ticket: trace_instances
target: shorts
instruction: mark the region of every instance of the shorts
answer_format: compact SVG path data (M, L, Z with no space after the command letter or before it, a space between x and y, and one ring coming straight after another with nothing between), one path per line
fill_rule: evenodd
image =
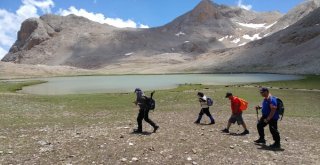
M244 123L242 115L242 113L234 115L232 115L229 120L229 122L234 124L236 121L238 125L242 125Z

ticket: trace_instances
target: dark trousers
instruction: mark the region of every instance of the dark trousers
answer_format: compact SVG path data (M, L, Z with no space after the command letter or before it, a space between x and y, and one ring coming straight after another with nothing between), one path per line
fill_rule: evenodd
M141 108L138 115L137 120L138 126L138 130L142 131L142 123L143 119L152 126L155 127L156 127L156 124L150 119L149 118L149 109Z
M202 108L199 114L199 116L196 122L200 122L202 118L203 115L205 114L210 118L211 122L214 122L214 119L211 114L209 110L209 108Z
M280 135L278 129L277 122L278 124L277 120L271 120L267 123L264 122L264 119L266 119L266 117L262 117L259 121L257 125L258 132L260 137L260 139L265 139L264 128L265 126L269 125L269 129L272 135L273 139L275 142L276 143L280 144Z

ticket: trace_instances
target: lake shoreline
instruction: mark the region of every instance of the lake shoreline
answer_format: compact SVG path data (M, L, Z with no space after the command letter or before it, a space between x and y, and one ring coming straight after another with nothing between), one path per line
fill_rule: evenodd
M305 78L305 76L273 74L255 74L249 73L251 74L176 74L178 75L171 74L167 75L163 74L159 75L127 75L93 76L83 76L61 77L42 78L32 79L24 79L21 81L30 80L38 80L47 81L47 83L24 87L19 93L29 94L50 95L79 94L104 93L126 93L130 92L137 87L141 88L147 91L152 90L159 90L174 89L180 85L189 84L218 85L236 85L252 83L276 81L293 80L299 80ZM10 80L14 82L18 80Z

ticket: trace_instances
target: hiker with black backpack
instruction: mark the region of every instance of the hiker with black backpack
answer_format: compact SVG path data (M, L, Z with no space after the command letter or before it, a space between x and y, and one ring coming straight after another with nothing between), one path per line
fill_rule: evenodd
M239 135L244 135L249 134L249 132L245 123L242 116L242 112L247 109L248 103L244 100L233 95L232 93L228 92L225 97L229 99L231 103L231 107L232 113L231 117L229 118L227 128L223 129L222 132L225 133L229 133L229 129L231 126L231 124L235 124L236 121L238 125L242 125L244 129L244 131Z
M273 144L268 147L276 149L281 148L280 139L280 135L278 129L278 125L277 125L279 117L279 112L277 109L282 107L283 109L283 105L281 100L271 95L268 88L261 88L260 91L261 96L265 98L264 99L262 103L262 106L256 106L256 108L257 112L261 108L262 116L258 122L257 127L259 135L259 139L253 142L260 144L264 144L266 143L264 131L264 127L268 125L269 125L269 129L272 135L274 142Z
M153 99L152 99L154 92L154 90L151 94L151 96L150 98L146 96L140 88L136 88L135 90L136 98L135 105L139 106L139 113L137 118L138 128L134 130L134 133L142 133L142 123L143 119L153 127L153 133L157 133L155 132L160 128L150 119L149 118L149 111L152 109L154 109L155 104Z
M202 93L203 92L198 92L197 95L200 103L201 109L201 110L197 119L194 123L196 124L200 124L200 122L202 118L202 117L205 113L210 119L210 123L208 124L212 125L210 124L215 124L215 121L209 110L209 106L212 106L213 104L213 100L210 98L209 98Z

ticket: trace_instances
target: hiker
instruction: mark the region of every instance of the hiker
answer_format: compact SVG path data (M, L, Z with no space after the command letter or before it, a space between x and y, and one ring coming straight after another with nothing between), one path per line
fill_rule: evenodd
M277 110L277 98L271 95L268 88L262 88L260 89L260 93L263 98L264 96L264 99L262 103L262 106L256 106L256 110L261 109L262 113L262 116L258 122L257 127L259 135L259 139L253 142L260 144L264 144L266 143L264 131L264 127L269 124L269 129L272 135L274 142L273 144L268 147L275 148L281 148L280 141L280 135L278 129L277 123L279 118L279 113Z
M242 111L245 109L241 109L241 100L237 97L233 96L233 94L229 92L228 92L225 97L229 99L231 103L231 107L232 113L231 117L229 118L227 128L223 129L222 132L227 133L229 133L229 129L231 125L231 124L235 124L236 121L238 125L242 125L244 129L244 133L243 131L240 135L244 135L249 134L249 132L245 123L242 116Z
M134 102L136 106L138 105L140 109L139 112L137 119L138 127L138 128L134 130L134 133L142 133L142 123L143 119L148 123L154 128L153 133L157 133L155 132L160 128L150 119L149 118L149 113L150 109L148 105L148 98L144 95L143 91L139 88L136 88L134 92L135 92L136 96L136 101Z
M202 92L198 92L197 95L200 103L201 109L200 113L199 114L198 119L193 123L198 124L200 124L200 122L202 118L202 117L205 113L210 119L210 123L208 124L212 125L210 124L215 124L215 121L209 110L208 99ZM211 102L211 104L210 107L212 104Z

